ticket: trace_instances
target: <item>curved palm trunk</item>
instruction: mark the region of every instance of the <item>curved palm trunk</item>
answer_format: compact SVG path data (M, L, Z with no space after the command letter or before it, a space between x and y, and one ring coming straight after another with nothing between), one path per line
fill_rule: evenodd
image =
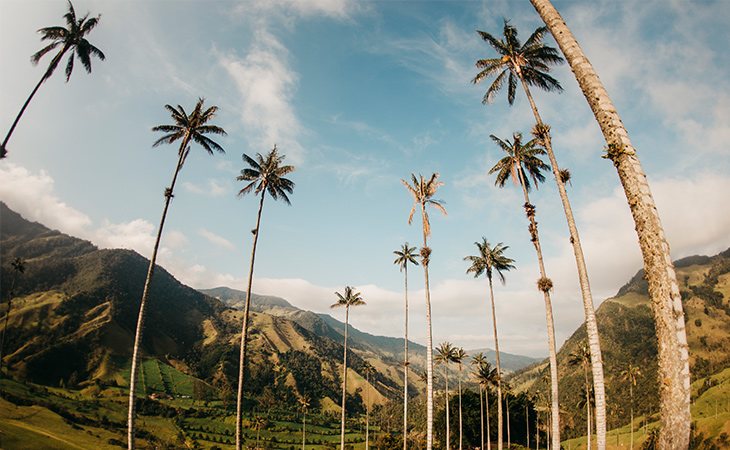
M349 313L349 304L346 307L346 317L344 339L343 369L342 392L342 396L341 429L341 443L340 450L344 450L345 440L345 422L346 392L347 370L347 341L348 335Z
M604 384L602 356L593 300L583 251L571 206L557 160L553 151L549 130L545 127L528 86L524 79L520 76L521 81L537 124L539 133L549 157L553 174L555 178L569 230L570 240L573 250L576 263L586 322L586 328L591 356L596 404L597 426L597 435L598 450L604 450L606 443L605 389Z
M128 443L128 450L134 449L136 393L138 358L143 332L148 297L152 278L154 274L157 255L165 221L169 206L172 199L176 180L184 162L185 151L190 137L186 134L181 143L179 151L179 159L175 169L170 187L165 190L165 202L162 215L145 282L139 310L135 336L130 374L130 384L128 404L128 429L127 433Z
M448 362L445 368L446 392L445 400L446 410L446 444L445 448L448 450L450 449L450 417L449 398L448 375Z
M239 371L237 395L236 435L236 450L241 450L243 442L242 435L242 412L243 390L245 379L245 368L247 356L247 338L252 290L252 284L257 243L260 232L260 223L266 190L264 189L261 194L253 243L250 262L250 266L245 303L240 345L239 364Z
M459 378L458 382L459 398L459 450L462 450L463 446L463 438L462 415L462 387L461 385L462 367L460 362L459 367Z
M497 442L498 450L502 450L503 446L503 430L502 403L501 380L501 367L497 328L496 311L494 299L492 279L490 274L488 275L490 295L492 319L493 325L493 335L495 344L497 379L497 414L498 418L497 431Z
M405 335L404 344L404 407L403 430L403 450L407 450L407 439L408 431L407 433L408 415L408 368L409 364L408 359L408 277L407 268L408 264L407 261L404 265L405 275L405 312L404 337Z
M427 336L427 428L427 435L426 450L432 450L433 444L433 347L432 332L431 309L429 281L429 274L428 270L429 260L425 258L422 265L424 270L426 306ZM422 219L424 222L423 241L424 249L428 248L425 226L425 206L422 202L421 206L422 212Z
M548 286L537 286L542 290L545 304L547 329L548 336L550 369L551 379L551 402L552 448L559 449L560 445L558 379L557 356L555 338L554 323L551 300ZM546 280L548 279L544 265L543 257L538 232L537 223L535 219L535 207L529 202L529 195L523 177L522 169L518 168L519 179L523 192L525 202L524 207L530 223L529 229L532 241L536 251L541 280Z
M690 379L687 341L684 320L684 313L674 268L661 222L643 169L615 107L594 69L560 15L548 0L530 0L551 32L570 65L609 146L608 156L612 159L625 192L634 221L644 262L645 275L648 282L658 341L658 375L660 390L660 413L662 425L659 437L659 448L687 448L689 444L690 426ZM596 392L596 406L598 415L598 392ZM597 417L597 426L601 419Z
M19 121L34 96L42 85L50 76L52 71L51 69L56 67L63 56L68 49L68 46L64 46L51 62L48 68L23 105L19 113L16 117L9 130L0 147L0 159L5 158L7 154L7 144Z

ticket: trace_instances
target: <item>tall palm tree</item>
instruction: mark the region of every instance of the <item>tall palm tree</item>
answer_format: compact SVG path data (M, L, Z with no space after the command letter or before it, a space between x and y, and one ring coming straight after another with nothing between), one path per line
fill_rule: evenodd
M600 344L588 274L580 239L565 185L569 178L569 172L560 169L552 147L550 132L550 127L543 122L531 93L530 86L535 86L546 91L562 91L560 83L548 74L551 65L560 64L563 60L556 49L544 44L543 39L547 29L543 27L537 28L523 44L519 40L517 30L505 20L503 32L504 39L498 39L486 32L478 31L479 36L497 52L497 58L493 58L478 60L476 64L480 71L472 81L478 83L487 77L498 74L488 89L483 99L483 104L491 101L502 86L506 77L508 81L507 98L510 105L514 102L518 79L521 84L531 107L536 123L534 131L547 152L565 214L577 269L591 354L592 368L596 397L597 439L599 450L605 449L606 439L605 391ZM559 442L559 436L555 432L553 442Z
M17 256L12 262L11 265L14 275L12 283L9 291L8 300L8 306L5 317L2 334L0 338L0 374L3 366L4 349L4 345L8 322L11 313L12 305L12 301L14 294L14 290L20 275L25 272L25 261Z
M428 246L427 239L431 232L429 219L426 209L427 205L434 207L445 215L447 214L442 201L433 198L437 190L443 183L438 181L439 173L433 173L427 180L421 175L417 178L415 174L411 174L411 182L401 179L402 182L412 196L414 201L408 217L408 224L412 223L413 216L417 207L421 210L423 236L423 246L420 252L422 265L424 270L425 284L427 334L427 430L426 450L432 450L433 442L433 349L430 292L428 267L430 260L431 250Z
M260 430L264 428L266 425L266 419L262 416L256 416L253 423L254 428L256 431L256 449L260 448L259 444L260 440Z
M260 233L260 224L264 200L267 193L274 200L280 199L290 206L288 194L292 194L295 184L285 176L291 173L296 169L292 166L282 164L286 156L279 154L275 144L273 149L264 156L258 152L255 159L243 154L242 159L249 166L241 170L240 174L236 179L247 183L239 192L237 196L241 197L252 192L256 195L260 195L256 226L252 231L253 235L253 242L250 260L249 272L243 318L240 345L238 388L237 395L236 442L236 449L241 450L242 442L242 415L243 391L245 380L245 368L247 357L247 339L254 267L257 244Z
M691 417L690 412L690 378L687 339L681 297L669 248L649 185L635 149L617 111L600 79L565 22L549 0L530 0L547 26L566 58L594 114L608 146L608 157L614 163L633 217L641 251L643 255L644 269L653 311L658 341L658 370L661 425L659 439L660 448L685 448L689 445ZM595 356L592 352L593 365ZM596 401L599 407L598 395Z
M509 399L512 394L511 387L507 382L503 383L506 414L507 443L508 443L507 448L511 448L511 435L510 418L509 403Z
M476 379L479 385L480 409L480 430L481 444L480 449L484 450L484 412L483 397L482 393L483 387L482 383L479 377L479 370L481 366L488 363L486 358L483 352L479 352L473 356L470 363L474 368L472 374Z
M490 363L485 360L485 361L477 366L475 376L481 388L484 392L484 399L486 420L487 440L487 450L491 450L491 442L489 405L488 394L491 387L497 385L499 378L498 372L496 368L492 368Z
M370 399L370 376L376 372L375 368L369 363L366 360L363 365L363 371L366 376L366 447L365 445L366 450L369 450L369 421Z
M436 350L435 363L444 365L445 389L445 402L446 424L446 442L445 449L450 449L451 442L450 435L450 415L449 398L450 394L448 381L449 381L448 373L449 367L449 363L454 360L456 349L450 342L442 342Z
M60 26L45 27L38 30L41 35L41 40L48 40L52 42L31 56L32 64L37 65L42 57L53 50L60 47L59 51L51 61L40 80L26 100L11 126L0 147L0 159L7 156L7 145L12 134L20 119L34 96L44 82L49 79L63 58L65 54L70 53L65 70L66 82L68 82L73 70L75 56L79 59L88 73L91 73L91 56L97 57L101 60L105 59L103 52L93 45L89 43L86 37L97 25L101 16L89 18L88 12L84 17L77 19L73 6L69 0L68 5L68 11L64 16L66 23L66 27Z
M583 402L586 409L587 431L587 449L591 448L592 417L591 410L591 401L589 397L592 392L589 385L588 371L590 364L590 349L586 341L581 343L576 351L570 353L568 361L569 365L574 366L580 366L583 368L584 376L584 390L586 397Z
M545 179L541 172L549 167L539 158L546 153L540 146L537 137L523 144L521 133L514 133L512 143L508 140L504 141L493 135L489 135L507 155L498 161L496 165L490 169L489 173L497 173L495 185L503 187L510 178L522 187L524 199L524 207L529 223L528 230L537 256L540 278L537 283L537 287L543 294L545 306L548 338L551 381L552 415L553 420L552 425L553 447L558 448L560 440L558 393L558 378L557 353L554 330L554 323L550 291L552 287L552 281L547 277L538 230L537 223L535 219L536 207L530 203L529 194L531 187L529 179L533 180L535 187Z
M501 365L499 347L496 313L493 290L493 274L496 272L501 282L505 284L505 278L503 272L508 271L514 268L513 264L514 260L504 255L504 253L509 247L501 243L491 246L484 236L481 242L475 242L479 252L478 255L465 256L464 260L471 263L470 267L466 270L466 274L473 273L475 278L485 274L489 283L489 287L493 332L496 356L498 424L498 450L502 450L503 445L502 438L503 419L502 414Z
M626 369L622 370L621 375L622 379L628 382L629 386L630 394L630 426L631 430L630 437L630 449L633 450L633 434L634 428L633 423L634 411L633 392L633 388L636 386L637 380L642 374L639 367L629 363Z
M408 432L407 428L408 422L408 368L409 364L408 357L408 273L407 268L409 263L418 266L415 253L416 247L412 247L406 242L400 249L393 252L396 256L394 262L404 274L405 285L404 290L405 303L404 345L404 404L403 427L403 450L407 450L407 438Z
M306 412L310 405L310 398L305 395L298 399L299 404L303 412L302 440L302 450L305 450L306 442Z
M347 374L347 346L349 315L349 308L357 306L366 305L360 293L355 291L353 287L346 286L343 294L335 292L338 299L336 303L332 304L331 308L345 307L346 315L344 334L343 372L342 376L341 431L341 443L340 450L344 450L345 440L345 426L346 396Z
M225 131L219 127L207 123L215 117L218 107L214 106L204 109L204 98L200 98L189 116L179 104L176 108L168 104L164 107L169 111L174 122L172 125L161 125L153 127L151 131L159 131L167 133L153 143L153 148L165 143L171 144L179 140L181 141L178 151L178 159L170 186L164 190L165 201L162 215L149 265L141 299L136 328L131 367L128 415L128 450L134 449L135 417L135 401L138 358L141 342L147 303L151 281L154 274L157 255L164 225L169 206L172 199L176 180L190 150L190 143L195 142L204 148L208 154L213 155L215 150L221 153L225 153L222 147L205 134L226 135Z
M454 352L452 359L452 361L458 364L459 372L458 386L459 398L459 450L462 450L463 446L463 436L462 413L462 379L463 363L464 359L468 356L463 348L457 348Z

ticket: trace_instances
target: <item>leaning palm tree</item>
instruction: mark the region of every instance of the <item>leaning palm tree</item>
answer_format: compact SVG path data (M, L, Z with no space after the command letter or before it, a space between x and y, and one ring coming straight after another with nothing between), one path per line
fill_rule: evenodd
M552 147L550 132L550 127L543 122L531 93L530 86L534 86L546 91L562 91L560 83L548 74L551 65L563 63L562 59L555 48L545 45L542 39L547 31L545 27L537 28L523 44L519 40L517 30L505 20L503 32L504 39L498 39L488 33L481 31L476 32L498 53L497 57L478 60L476 64L480 71L472 81L477 83L492 75L496 76L483 98L483 103L489 103L508 79L507 100L510 105L514 102L518 79L521 84L531 107L536 123L533 131L547 152L567 221L569 233L577 268L591 353L592 369L596 395L597 439L599 450L604 450L606 437L605 394L602 359L594 308L588 275L580 239L565 185L570 178L569 171L560 169ZM553 433L553 443L559 442L558 433Z
M583 368L584 376L584 390L586 397L581 403L586 409L587 431L587 448L590 449L591 445L592 420L591 407L592 402L588 396L593 392L589 385L588 371L590 364L590 349L587 342L582 342L576 351L570 353L568 361L569 365L574 366L580 366Z
M152 128L152 131L160 131L166 134L153 143L153 148L162 144L171 144L179 140L181 141L178 151L178 159L170 186L164 190L165 201L162 215L149 265L141 299L136 328L131 367L128 415L128 448L132 450L134 446L134 436L135 404L138 358L141 342L148 296L152 278L154 274L157 255L164 225L169 206L172 199L176 180L190 150L189 144L195 142L204 148L208 154L213 155L214 150L224 154L223 148L205 134L225 135L226 133L222 128L207 123L217 114L218 106L212 106L203 110L204 99L200 97L192 112L188 115L180 104L175 108L168 104L164 106L171 114L174 124L170 125L160 125Z
M474 274L475 279L485 273L489 283L489 288L494 341L496 354L497 392L497 398L498 426L497 430L498 438L498 449L502 450L502 430L503 426L502 407L501 372L501 368L497 324L496 313L493 290L493 273L496 272L501 282L505 284L505 278L503 272L508 271L514 268L513 264L514 260L505 256L504 253L509 247L501 243L491 246L484 236L481 242L474 242L479 251L478 255L465 256L464 260L472 263L466 272Z
M0 374L2 370L4 353L4 345L8 322L11 313L12 305L12 301L14 294L14 290L20 275L25 272L25 261L17 256L12 262L11 265L14 275L9 292L8 299L8 307L6 311L2 334L0 338Z
M345 316L344 341L343 366L342 382L341 425L341 443L340 450L344 450L345 440L345 422L347 373L347 344L349 317L349 308L357 306L366 305L360 293L356 291L351 286L346 286L343 294L335 292L338 299L336 303L332 304L331 308L345 307L346 314Z
M462 450L463 446L463 435L462 412L462 379L463 363L464 359L468 356L463 348L456 348L452 357L452 361L458 364L459 372L458 386L459 398L459 450Z
M0 147L0 159L7 156L7 145L12 134L20 119L34 96L44 82L51 77L65 55L71 52L65 67L66 82L68 82L73 70L75 56L79 59L88 73L91 73L91 57L95 56L104 61L105 56L101 50L89 43L86 37L97 25L101 16L89 18L88 12L84 17L77 19L72 3L68 1L68 11L64 16L66 23L66 27L60 26L45 27L38 30L41 35L41 40L48 40L52 42L31 56L32 64L37 65L41 58L48 53L60 47L58 52L51 61L37 84L23 105L10 128Z
M668 245L649 185L635 149L617 111L600 79L565 22L549 0L530 0L554 37L567 60L594 114L608 146L607 158L611 159L615 166L633 216L644 263L644 269L654 316L658 343L658 370L661 425L659 439L660 448L686 448L689 444L691 419L690 410L690 378L687 340L682 303L675 272Z
M293 166L282 164L286 156L279 154L275 144L273 149L264 156L258 152L255 159L243 153L242 158L249 167L242 169L240 174L236 179L247 183L239 192L237 196L241 197L252 192L260 197L256 225L252 231L253 235L253 243L250 259L249 272L243 318L240 345L238 388L237 395L236 443L236 450L241 450L242 442L242 431L241 426L242 418L243 391L245 380L245 367L247 359L247 339L254 267L257 244L260 233L260 224L264 200L267 193L274 200L282 199L287 205L291 204L288 195L292 193L295 185L292 181L284 177L295 170Z
M430 260L431 250L428 246L427 239L431 231L429 218L426 210L426 206L433 206L445 215L447 214L442 201L433 198L437 190L443 183L438 181L439 173L433 173L427 180L421 174L418 179L415 174L411 174L411 182L401 180L404 185L412 196L414 201L408 217L408 224L412 223L413 216L417 207L421 210L423 236L423 246L420 251L425 280L426 319L427 325L427 359L427 429L426 450L431 450L433 445L433 350L429 275L428 268Z
M305 450L306 442L306 412L310 405L310 398L305 395L298 399L299 405L303 412L302 440L302 450Z
M370 399L370 387L371 389L370 380L370 376L374 374L376 370L371 364L365 361L363 365L363 371L366 376L366 447L365 445L366 450L369 450L369 421Z
M415 251L417 247L412 247L406 242L400 249L393 252L396 256L394 264L398 265L401 271L404 272L405 285L404 290L405 303L404 345L404 404L403 427L403 450L407 450L408 400L408 368L409 364L408 357L408 275L407 268L408 264L418 265Z
M552 288L552 281L547 277L538 230L537 223L535 219L536 207L530 203L529 192L531 188L530 177L536 187L546 179L541 173L550 167L539 158L546 153L536 138L523 144L521 133L513 133L513 141L499 139L493 135L489 135L507 155L501 159L490 169L489 174L497 173L495 184L501 188L505 185L510 178L522 187L524 199L524 207L529 223L528 231L536 252L540 277L537 283L538 290L542 292L545 305L549 352L551 383L553 448L558 448L560 440L558 393L558 372L553 313L550 292Z
M480 409L480 430L481 444L480 449L484 450L484 412L483 397L482 393L483 387L480 379L479 378L479 370L481 366L488 363L486 358L483 352L479 352L472 357L471 364L474 368L472 375L476 378L479 385Z
M633 388L636 386L637 380L642 374L639 367L629 363L626 369L621 372L621 378L629 383L630 397L630 426L631 430L630 435L630 449L633 450L633 434L634 428L633 423L634 411L633 392Z
M451 440L450 437L450 428L449 385L448 383L449 379L448 375L449 363L453 361L455 357L457 349L449 342L442 342L436 350L435 363L444 365L445 389L445 402L446 424L446 450L450 449Z

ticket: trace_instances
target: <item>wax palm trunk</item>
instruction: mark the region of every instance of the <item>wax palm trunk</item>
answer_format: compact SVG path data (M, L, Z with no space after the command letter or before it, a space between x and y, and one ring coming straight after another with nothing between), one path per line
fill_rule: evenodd
M461 375L462 371L460 362L459 375L458 385L459 395L459 450L462 450L463 446L463 436L462 415L462 396Z
M366 402L366 444L365 446L366 450L369 450L369 418L370 400L369 389L370 385L369 378L369 373L366 373L366 387L367 391Z
M608 145L608 157L614 162L634 220L644 263L644 268L653 310L658 341L658 375L660 390L660 412L662 425L659 438L659 448L688 448L690 432L690 380L688 350L683 309L675 272L661 222L643 169L615 107L594 69L560 15L548 0L530 0L551 32L566 58L594 114Z
M492 279L489 277L490 298L493 327L493 335L495 344L497 379L497 410L498 422L497 426L498 450L502 450L503 446L502 439L503 434L502 430L503 426L502 405L501 378L501 366L498 336L497 328L496 311L494 299Z
M484 396L485 398L485 407L487 439L487 450L491 450L491 441L489 407L488 392L488 388L485 388Z
M560 443L558 378L557 355L551 299L549 291L552 287L552 283L549 279L546 274L538 231L537 223L535 219L535 207L529 202L529 196L521 168L518 168L519 181L522 188L525 202L524 207L530 223L529 229L532 241L536 251L541 279L538 283L538 288L542 291L545 305L548 339L551 383L552 441L552 448L559 449Z
M245 369L247 358L247 335L249 323L250 307L252 291L252 284L256 251L260 230L260 224L263 206L266 190L262 190L257 217L250 262L250 267L246 295L246 300L244 308L244 316L242 326L240 345L238 386L237 395L236 434L236 450L241 450L243 445L242 426L242 416L243 394L245 379Z
M588 377L587 368L584 367L585 388L586 392L586 397L587 419L587 448L591 450L592 418L590 396L590 389Z
M405 335L404 344L404 407L403 430L403 450L407 450L407 437L408 433L407 429L408 419L408 368L409 364L408 359L408 283L407 262L404 266L405 276L405 328L404 337Z
M303 419L302 438L302 450L305 450L306 442L306 409L304 412Z
M483 395L482 388L480 385L479 389L480 407L480 429L481 445L479 449L484 450L484 414Z
M346 408L347 364L347 343L348 335L349 313L349 304L346 308L346 317L344 337L343 369L342 391L341 414L341 443L340 450L344 450L345 442L345 412Z
M431 309L429 281L429 273L428 268L429 264L428 257L431 255L427 255L423 262L425 285L426 307L427 335L427 340L426 344L427 350L427 437L426 450L432 450L433 442L433 347L432 332ZM423 239L424 251L428 250L426 230L424 228ZM425 205L422 204L422 217L425 217Z
M179 159L175 169L170 187L165 190L165 202L159 227L143 290L137 322L130 374L130 386L128 404L128 431L127 435L128 443L128 449L133 450L135 447L134 438L136 429L135 428L136 392L138 358L142 339L147 302L152 278L154 274L157 255L165 221L169 206L172 199L176 180L183 164L189 139L189 135L185 135L181 143L179 151Z

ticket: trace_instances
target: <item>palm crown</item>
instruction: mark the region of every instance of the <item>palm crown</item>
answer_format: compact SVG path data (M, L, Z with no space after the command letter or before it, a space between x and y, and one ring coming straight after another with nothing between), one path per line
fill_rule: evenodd
M415 252L416 247L410 247L407 242L402 245L400 250L397 250L393 252L396 256L396 258L393 263L399 266L401 271L405 268L408 263L419 265L416 259L417 255Z
M483 103L491 102L496 94L501 88L505 80L508 79L508 88L507 97L509 104L513 104L515 97L517 82L518 78L531 86L536 86L547 91L562 91L562 87L558 81L549 75L550 65L564 63L563 59L555 48L543 44L543 38L547 31L547 27L540 27L536 29L523 45L519 40L517 29L505 19L503 32L504 38L499 40L487 32L476 30L482 39L498 52L498 58L479 59L476 63L476 67L481 70L472 81L475 85L490 76L499 73L490 86L484 96Z
M409 214L408 223L411 224L416 207L420 205L422 209L423 219L423 230L426 237L430 235L430 222L425 207L427 205L432 205L445 215L447 214L442 201L433 198L438 188L445 183L438 181L439 174L434 172L427 181L421 174L417 179L416 174L411 174L411 184L405 180L401 180L413 197L414 201L412 208Z
M267 191L274 200L281 198L287 204L291 204L288 195L292 193L295 185L295 183L284 177L295 170L293 166L282 164L285 156L279 154L276 144L271 151L264 157L258 152L255 159L243 153L243 159L250 167L241 170L241 174L237 178L238 181L250 181L247 185L239 191L238 195L241 196L249 193L253 190L256 195Z
M621 371L621 378L629 382L630 384L635 386L638 378L642 375L641 371L639 367L629 363L626 369Z
M573 366L579 365L588 366L591 360L590 349L587 343L583 342L579 346L577 350L569 354L569 364Z
M492 385L496 383L497 377L497 369L492 367L490 363L485 361L484 363L477 365L473 374L477 381L480 386L485 389Z
M91 56L95 56L102 60L106 59L104 53L96 47L88 42L85 36L93 30L100 20L100 16L89 18L87 13L82 19L77 19L73 6L69 0L69 10L64 16L67 27L55 26L42 28L37 31L42 35L40 40L51 40L51 43L31 56L31 62L36 65L44 55L60 46L62 47L58 55L52 60L44 75L45 79L52 75L59 63L63 54L67 51L71 52L67 62L65 72L67 82L73 70L75 55L80 60L87 72L91 73Z
M216 105L203 110L204 98L199 98L192 112L188 115L181 105L177 105L176 108L166 103L165 107L170 113L172 118L175 123L171 125L161 125L153 127L151 131L160 131L168 134L166 134L153 143L153 148L162 144L170 144L180 139L183 139L179 152L181 158L180 162L182 166L189 151L189 146L186 144L191 141L195 142L202 146L211 156L215 150L221 153L226 153L218 143L204 135L206 134L227 135L224 129L214 125L208 125L208 123L215 115L218 109Z
M546 151L540 146L539 139L535 138L523 144L521 132L514 133L512 143L508 140L503 140L491 134L490 137L507 155L501 159L490 169L489 174L498 173L495 182L496 186L503 187L508 179L512 178L513 182L523 184L529 193L531 187L529 179L532 179L536 188L539 183L546 181L542 171L545 170L550 170L550 166L541 160L540 156L545 155Z
M362 298L361 293L355 291L353 287L346 286L343 295L336 291L335 293L338 298L337 302L331 305L331 308L344 307L348 308L351 306L357 306L366 304Z
M450 342L442 342L436 350L436 354L435 359L437 363L442 363L447 364L454 361L454 358L456 354L457 348L453 346Z
M481 242L474 242L479 251L479 255L466 256L463 260L471 262L471 266L467 269L466 273L473 273L475 278L480 277L484 272L491 283L493 272L496 271L502 283L505 283L504 271L508 271L516 267L512 264L514 260L504 255L504 253L509 247L501 243L491 246L484 236Z

